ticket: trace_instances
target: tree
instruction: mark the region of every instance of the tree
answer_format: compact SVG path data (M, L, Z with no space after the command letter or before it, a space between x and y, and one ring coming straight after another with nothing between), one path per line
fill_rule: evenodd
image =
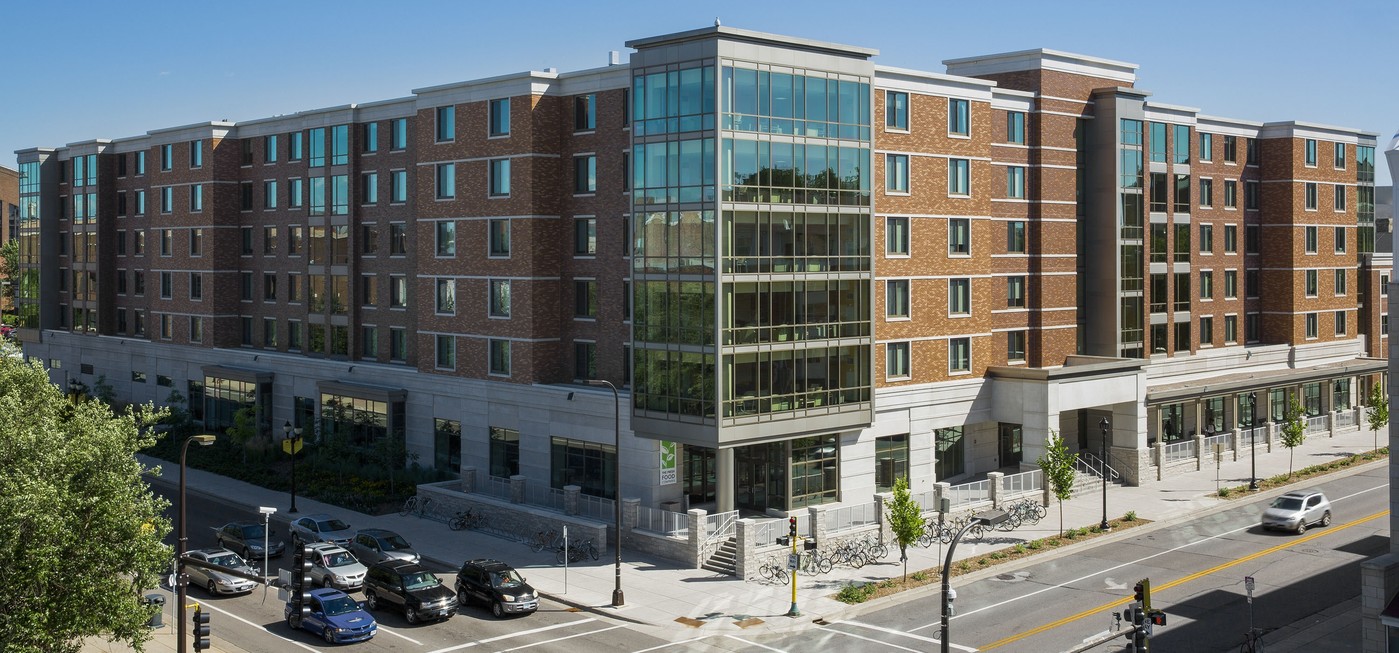
M1063 536L1063 513L1062 502L1070 498L1076 475L1075 465L1078 454L1069 452L1065 443L1058 433L1051 429L1046 440L1046 453L1038 458L1036 462L1042 471L1045 481L1058 501L1060 521L1060 535Z
M904 567L904 581L907 582L907 547L918 539L922 533L924 525L921 509L916 502L912 500L907 479L899 476L895 483L892 502L887 506L887 516L896 542L900 551L900 559Z
M1297 397L1293 395L1285 413L1281 428L1280 441L1283 446L1289 449L1289 469L1288 478L1292 478L1293 468L1293 458L1296 447L1301 445L1305 440L1306 423L1303 417L1305 413L1303 407Z
M41 367L14 361L0 343L0 478L5 478L5 490L0 493L0 579L0 595L5 597L5 608L0 610L0 650L30 653L73 653L81 649L84 638L99 636L137 648L150 639L149 619L156 609L143 603L143 593L157 586L162 572L169 567L172 550L161 542L171 528L163 513L169 503L153 494L141 475L160 472L140 465L133 454L154 445L156 436L150 427L164 415L147 404L117 417L102 401L70 403Z
M12 306L14 298L18 288L19 278L19 252L17 240L8 240L0 249L0 281L7 282L5 297L0 298L0 306Z
M234 425L227 428L226 432L232 442L241 453L243 465L247 465L247 445L257 433L256 424L256 411L253 407L244 406L234 413Z
M371 453L386 470L389 483L389 492L392 496L395 492L395 472L403 470L407 462L415 462L419 457L416 452L410 452L406 446L406 439L401 431L391 431L383 437L376 440L371 447Z
M1377 433L1379 429L1388 427L1389 420L1387 395L1381 383L1375 383L1372 387L1366 414L1369 429L1372 430L1375 443L1374 449L1379 450Z

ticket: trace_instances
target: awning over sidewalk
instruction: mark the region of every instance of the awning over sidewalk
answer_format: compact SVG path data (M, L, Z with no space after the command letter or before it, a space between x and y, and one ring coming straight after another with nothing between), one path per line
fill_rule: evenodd
M1337 378L1382 373L1388 371L1388 361L1383 359L1359 358L1353 360L1304 368L1253 372L1219 376L1200 380L1169 384L1148 388L1145 402L1148 406L1173 403L1199 397L1243 393L1286 385L1294 385Z

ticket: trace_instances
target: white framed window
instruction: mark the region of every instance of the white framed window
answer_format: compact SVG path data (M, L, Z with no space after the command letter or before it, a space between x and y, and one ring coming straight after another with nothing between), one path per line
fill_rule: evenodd
M910 256L910 223L908 217L886 217L886 256Z
M1337 336L1345 336L1347 333L1347 315L1345 310L1339 310L1334 312L1334 324L1335 328L1334 333Z
M1026 331L1011 331L1007 332L1007 362L1022 362L1026 361L1026 346L1027 336Z
M893 131L909 131L909 96L907 92L886 91L886 129Z
M1314 269L1309 269L1304 272L1305 286L1305 295L1308 297L1317 297L1319 293L1318 271Z
M1333 207L1335 212L1345 212L1347 209L1347 187L1343 184L1335 184L1333 188L1334 192Z
M948 249L949 256L959 257L970 255L970 220L966 218L950 218L949 222Z
M1308 182L1304 184L1305 204L1305 210L1310 211L1316 211L1318 207L1318 185L1313 182Z
M1025 198L1025 168L1020 166L1006 166L1007 182L1007 188L1006 193L1008 198L1021 199Z
M949 315L970 315L971 311L970 289L972 280L966 278L948 279Z
M1345 143L1337 142L1333 144L1333 167L1337 170L1345 170L1347 165L1346 160L1346 147Z
M1347 270L1343 269L1337 269L1333 271L1334 273L1334 294L1337 296L1343 296L1347 294Z
M948 339L949 372L953 374L968 373L971 369L971 345L970 338L964 337Z
M948 193L952 196L970 196L970 161L966 159L955 159L948 159Z
M1026 306L1026 277L1022 275L1007 277L1007 306L1013 308L1022 308Z
M1345 227L1335 227L1334 230L1333 242L1334 252L1339 254L1347 252L1347 244L1346 235L1347 231Z
M1314 139L1305 139L1304 148L1304 165L1307 167L1317 167L1317 141Z
M911 362L910 348L911 342L892 342L886 344L886 379L897 379L910 378L911 374L910 366Z
M948 134L954 136L970 136L970 109L969 102L964 99L948 98Z
M1318 239L1318 227L1313 225L1304 227L1304 241L1305 253L1310 254L1316 254L1319 248Z
M893 193L910 193L909 156L901 154L886 154L886 192Z
M886 280L886 319L906 319L910 317L910 283L908 279Z

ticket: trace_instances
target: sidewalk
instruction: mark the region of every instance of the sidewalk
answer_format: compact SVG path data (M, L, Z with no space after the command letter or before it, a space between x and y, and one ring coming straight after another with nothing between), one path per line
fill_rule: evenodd
M555 564L552 552L536 553L523 543L475 531L452 532L443 523L414 517L364 515L298 496L300 515L326 512L339 516L356 528L386 528L402 534L429 561L444 568L457 569L467 558L498 558L515 566L540 592L550 599L636 624L653 635L671 641L725 633L778 632L805 628L815 619L834 620L875 609L898 596L850 607L830 597L846 582L880 580L902 574L896 550L884 562L855 569L839 566L830 574L798 577L798 619L785 616L791 605L791 587L743 580L703 570L683 568L671 561L623 551L622 581L626 604L619 608L610 607L614 582L613 553L608 548L597 561L587 560L566 568ZM1210 465L1200 471L1177 474L1145 487L1108 488L1107 518L1122 517L1128 510L1154 522L1186 520L1228 501L1216 497L1216 470ZM190 468L186 479L188 490L255 510L258 505L286 507L288 495ZM1312 435L1295 452L1294 470L1372 449L1373 435L1363 430L1336 436ZM1052 501L1046 517L1036 525L1028 525L986 543L966 539L957 546L957 561L1008 546L1009 540L1032 540L1059 533L1060 505ZM1064 528L1095 526L1102 518L1102 495L1093 493L1063 503ZM1218 475L1224 488L1249 482L1250 458L1226 456ZM1257 472L1259 479L1288 472L1288 451L1276 444L1272 453L1257 452ZM909 572L941 566L942 547L936 544L929 548L909 547ZM143 456L145 465L164 465L167 479L176 478L176 466ZM1026 559L1029 564L1075 549L1072 545ZM192 532L191 547L212 545L212 536ZM287 515L283 510L275 515L276 529L285 534ZM84 651L124 651L129 649L87 646ZM239 653L224 642L216 642L215 650ZM147 650L170 651L159 642ZM1380 443L1388 442L1387 434L1380 433ZM165 631L173 631L167 616ZM1309 637L1304 630L1295 637Z

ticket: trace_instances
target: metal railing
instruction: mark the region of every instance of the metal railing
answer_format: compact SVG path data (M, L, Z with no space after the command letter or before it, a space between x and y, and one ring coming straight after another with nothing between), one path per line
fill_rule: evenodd
M1353 426L1357 424L1356 411L1352 409L1344 409L1335 413L1336 419L1336 428Z
M976 503L990 501L991 496L989 479L952 486L948 490L946 495L950 502L952 510L956 510L960 507Z
M1003 492L1001 496L1002 500L1028 493L1042 492L1044 486L1042 470L1035 469L1003 477L1002 482Z
M1118 482L1120 475L1118 471L1110 465L1106 465L1097 455L1087 451L1080 451L1075 458L1075 469L1078 474L1101 478L1105 475L1110 483Z
M918 505L923 512L933 511L937 511L936 498L936 489L923 492L915 493L911 495L912 500Z
M797 521L797 532L799 536L809 537L815 533L811 523L810 513L806 511L802 511L796 515Z
M638 506L637 529L660 534L668 537L683 538L688 537L688 514L642 506Z
M1222 451L1230 449L1230 434L1224 434L1206 437L1203 441L1204 449L1201 455L1213 455L1215 448L1215 444L1222 445Z
M530 484L526 483L525 504L543 507L547 509L561 512L565 511L564 492L560 489L544 486L540 484Z
M615 506L612 500L579 493L577 508L577 515L583 517L606 523L613 523L615 515Z
M1249 447L1266 442L1267 430L1267 426L1261 426L1248 429L1241 429L1239 443L1239 447Z
M1168 463L1195 457L1195 442L1192 438L1182 441L1165 445L1161 450L1162 463Z
M877 522L879 515L876 501L861 503L843 506L825 511L824 515L827 534L860 527Z
M1305 418L1306 433L1310 433L1329 430L1329 416L1324 414Z
M509 479L500 477L491 476L487 476L486 481L479 489L483 494L507 500L511 500L511 483Z
M771 519L754 522L754 532L752 541L758 546L773 545L778 537L785 535L787 526L786 520L780 519Z
M707 541L727 538L733 536L736 527L735 523L738 517L737 510L706 515L705 533Z

